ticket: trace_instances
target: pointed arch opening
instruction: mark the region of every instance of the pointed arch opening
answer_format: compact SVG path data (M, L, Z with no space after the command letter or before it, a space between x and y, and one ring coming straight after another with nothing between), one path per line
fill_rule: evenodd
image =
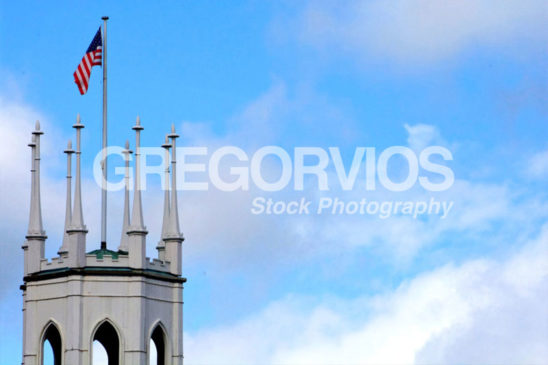
M61 337L60 332L57 327L52 321L46 327L46 329L43 334L41 344L41 350L42 355L41 364L44 365L62 365L62 341Z
M120 350L120 341L118 333L112 324L108 321L103 321L96 330L92 339L93 345L93 356L92 354L93 364L100 364L117 365L119 364ZM105 359L105 352L108 359Z
M152 332L149 343L149 365L166 365L166 337L165 333L159 323Z

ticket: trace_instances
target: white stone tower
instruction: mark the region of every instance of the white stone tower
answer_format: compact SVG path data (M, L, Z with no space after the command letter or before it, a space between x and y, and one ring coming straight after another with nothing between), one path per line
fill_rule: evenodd
M179 228L176 186L176 134L173 126L164 146L168 160L171 147L171 192L169 186L170 169L166 166L164 221L158 249L158 258L151 260L145 255L147 231L143 221L140 185L140 133L143 128L138 117L134 129L136 133L133 206L131 216L129 210L129 161L131 152L126 142L126 163L124 215L121 240L117 251L110 250L104 245L99 249L86 253L86 238L87 230L82 213L81 182L81 130L84 126L78 115L76 125L76 152L69 141L66 151L67 157L67 195L64 234L58 257L48 260L43 256L47 237L42 225L40 190L40 137L43 133L38 122L32 134L31 174L32 180L29 224L25 242L22 247L24 251L23 318L23 365L42 365L44 355L44 343L47 339L52 345L55 365L92 364L92 343L97 339L105 348L109 358L109 365L126 365L149 364L150 341L154 343L157 353L157 364L183 364L182 336L182 288L186 279L182 277L182 235ZM74 187L74 202L72 202L71 156L76 153L76 173Z

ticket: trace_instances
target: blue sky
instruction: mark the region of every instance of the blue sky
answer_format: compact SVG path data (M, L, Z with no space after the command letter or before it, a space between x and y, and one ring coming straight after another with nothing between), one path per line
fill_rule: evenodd
M548 9L542 1L395 1L361 0L341 4L337 2L184 1L153 5L142 2L64 2L53 6L43 3L2 2L0 13L0 132L6 143L0 143L1 248L12 264L0 267L0 358L20 361L22 250L28 211L28 141L34 120L39 118L45 131L42 187L48 258L55 254L62 235L62 215L57 208L64 205L64 145L73 135L72 125L78 112L83 118L84 216L89 229L88 250L99 246L99 189L92 180L91 165L101 141L101 69L93 68L88 94L80 96L72 79L73 72L105 14L110 16L108 39L109 103L109 142L116 146L134 138L131 129L138 114L144 127L143 145L158 146L173 122L181 134L180 145L216 147L235 144L251 154L259 147L272 144L291 150L301 146L339 147L348 163L356 146L376 147L441 145L451 150L456 181L451 189L433 196L455 201L454 212L444 220L334 216L288 217L252 216L249 202L262 192L179 192L181 226L186 238L184 249L185 301L185 357L188 363L285 363L316 362L314 356L328 362L498 362L481 351L486 346L497 347L503 362L537 362L548 354L548 313L537 304L547 300L548 284L548 209L547 38L545 27ZM158 178L152 177L144 198L150 256L159 236L161 200ZM417 188L403 193L367 192L359 187L350 192L330 191L330 195L344 198L415 199L429 195ZM110 195L109 243L119 239L122 196L118 192ZM317 186L310 182L303 193L288 189L267 195L275 199L318 196ZM528 353L517 349L528 343Z

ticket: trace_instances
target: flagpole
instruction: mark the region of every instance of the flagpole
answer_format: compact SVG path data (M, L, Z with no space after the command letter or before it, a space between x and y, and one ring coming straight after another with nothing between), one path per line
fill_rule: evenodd
M101 248L106 250L106 234L107 212L107 189L106 185L107 177L107 150L106 152L107 144L107 24L108 16L102 16L103 24L103 31L102 50L103 60L102 64L103 68L103 120L102 143L102 169L103 175L101 203Z

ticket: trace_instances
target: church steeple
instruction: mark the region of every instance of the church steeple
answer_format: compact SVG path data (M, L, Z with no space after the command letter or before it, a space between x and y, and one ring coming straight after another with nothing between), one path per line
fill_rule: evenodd
M40 189L40 138L43 133L38 122L32 134L31 151L31 189L28 231L22 247L24 252L23 303L23 365L42 363L45 341L51 344L55 364L86 364L93 355L90 344L99 341L107 351L108 363L147 364L151 357L149 342L154 341L157 363L183 364L182 329L183 283L187 280L181 276L181 233L170 236L168 230L171 224L178 233L177 217L173 220L170 213L172 208L176 210L177 204L169 190L170 168L166 167L165 173L164 216L159 253L160 260L146 258L146 229L144 225L141 195L141 149L140 132L144 130L138 117L134 128L136 134L134 172L134 201L130 212L129 173L131 152L126 141L124 216L119 252L106 249L101 239L101 248L86 253L87 229L83 218L81 140L81 130L84 126L78 117L74 127L76 131L75 152L69 142L65 150L67 157L66 196L64 234L58 257L45 258L46 237L42 224ZM61 209L53 212L58 206L48 207L52 215L61 216L63 209L61 202L56 202ZM72 153L76 153L75 180L72 188ZM166 140L163 147L168 161L170 145ZM91 197L91 204L97 204L99 200ZM174 187L177 180L172 176Z

